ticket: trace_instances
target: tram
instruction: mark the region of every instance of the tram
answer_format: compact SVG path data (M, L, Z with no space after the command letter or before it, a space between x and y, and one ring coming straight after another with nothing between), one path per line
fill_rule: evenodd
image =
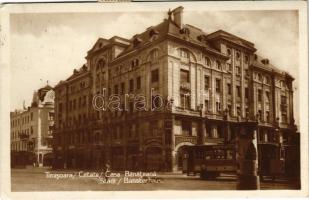
M226 145L218 144L216 145L196 145L187 147L187 154L185 157L185 164L186 168L185 169L188 176L191 175L200 174L201 179L212 179L218 177L222 173L232 173L236 174L237 167L236 166L236 162L235 145L229 144Z

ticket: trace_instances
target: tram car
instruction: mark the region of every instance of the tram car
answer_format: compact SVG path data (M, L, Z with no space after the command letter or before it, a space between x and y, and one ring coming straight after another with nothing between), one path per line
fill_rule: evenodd
M184 166L186 166L184 169L188 176L193 175L200 174L201 179L212 179L218 177L222 173L232 173L236 174L237 167L236 162L235 145L226 145L220 144L218 145L196 145L187 147L187 153L184 160Z

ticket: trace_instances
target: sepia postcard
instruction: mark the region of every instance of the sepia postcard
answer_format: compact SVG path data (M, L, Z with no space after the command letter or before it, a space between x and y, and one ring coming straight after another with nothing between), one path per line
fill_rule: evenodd
M253 197L297 197L308 196L308 49L307 1L290 1L236 2L223 2L86 3L54 3L2 4L0 11L0 84L1 172L0 177L1 199L74 199L157 198Z

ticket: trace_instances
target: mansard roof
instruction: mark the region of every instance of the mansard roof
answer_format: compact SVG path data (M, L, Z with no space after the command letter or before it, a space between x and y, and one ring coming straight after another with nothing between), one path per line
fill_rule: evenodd
M87 53L86 59L90 55L100 50L105 49L111 46L112 45L117 45L121 46L126 47L130 44L130 41L127 39L118 36L114 36L109 39L101 38L98 39L93 46Z
M157 35L155 41L167 36L171 36L201 46L205 47L209 50L220 55L221 53L212 47L210 43L206 39L207 33L200 29L191 25L187 24L183 25L183 27L180 27L175 24L173 20L169 19L163 19L165 20L156 26L152 26L148 28L143 32L139 34L134 35L130 40L130 44L118 57L118 58L123 56L139 48L151 43L153 35Z
M280 69L271 63L270 63L269 59L265 58L262 57L256 54L254 54L254 58L252 62L251 66L264 70L277 73L277 74L284 75L294 80L294 79L291 74Z
M83 66L77 69L75 69L73 70L73 74L71 75L65 80L64 81L62 80L56 84L55 88L56 88L66 83L67 83L76 78L82 76L87 73L89 72L89 71L86 65L84 64Z
M207 39L210 41L223 40L225 40L238 46L240 46L249 50L250 51L255 52L256 50L254 46L254 43L248 41L235 35L234 35L223 30L219 30L217 31L216 31L207 35Z
M84 64L83 66L78 69L74 69L73 72L73 73L70 77L65 80L68 81L69 81L84 74L88 72L88 69L86 65Z

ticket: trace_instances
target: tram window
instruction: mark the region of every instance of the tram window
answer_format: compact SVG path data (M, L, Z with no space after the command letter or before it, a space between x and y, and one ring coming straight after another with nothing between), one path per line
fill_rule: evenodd
M210 160L211 158L211 156L210 155L206 155L205 158L205 160Z
M231 160L233 159L233 154L231 150L227 150L227 154L226 159Z

